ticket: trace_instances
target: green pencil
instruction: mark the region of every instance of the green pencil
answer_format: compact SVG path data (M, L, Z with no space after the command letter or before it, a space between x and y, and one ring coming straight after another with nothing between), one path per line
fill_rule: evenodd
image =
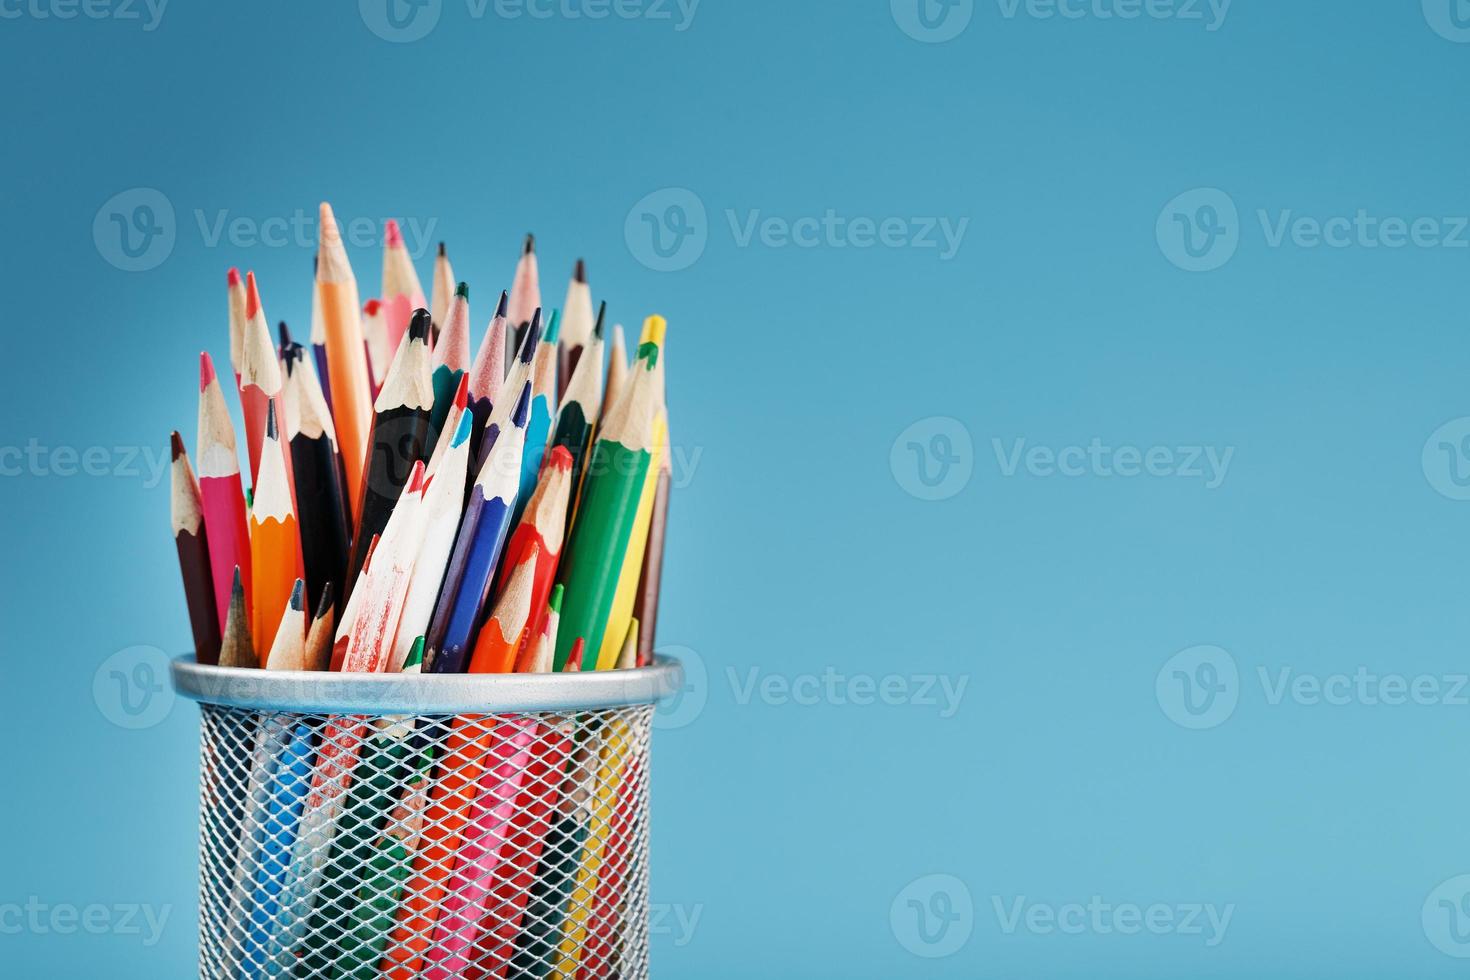
M659 395L657 367L665 329L662 317L651 317L645 327L646 342L641 345L625 389L608 408L588 464L583 489L558 580L566 589L555 659L555 670L561 671L574 643L581 638L585 645L584 670L596 670L652 456Z

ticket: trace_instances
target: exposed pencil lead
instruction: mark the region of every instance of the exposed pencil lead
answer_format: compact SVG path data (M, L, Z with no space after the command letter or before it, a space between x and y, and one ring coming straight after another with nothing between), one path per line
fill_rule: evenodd
M574 269L574 273L573 277L575 282L582 283L586 283L586 278L585 263L583 259L579 258L576 262Z
M300 612L304 610L304 603L305 583L303 579L297 578L294 584L291 595L288 601L291 610Z
M171 450L171 460L177 460L185 453L185 449L181 435L177 430L171 432L170 440Z
M227 272L227 286L233 287L239 284L241 280L240 274L238 268L234 267L230 267Z
M215 369L209 354L205 351L200 353L200 391L202 392L216 377Z
M278 323L278 334L280 347L284 350L292 345L292 338L286 321L283 320Z
M403 238L398 224L395 219L390 218L385 221L385 246L390 248L403 246Z
M530 254L534 252L534 234L528 233L525 238L523 250L523 254Z
M456 297L461 297L468 300L469 296L469 288L466 282L460 282L457 286L455 293Z
M332 606L333 584L330 580L324 584L313 619L319 619L327 615L330 611Z
M414 311L408 333L410 340L418 340L427 341L432 325L432 317L428 310L420 308Z
M437 254L442 257L446 256L446 245L444 241L439 241L437 248Z
M276 399L272 398L268 400L267 408L266 427L265 433L267 439L279 440L278 426L276 412Z
M507 314L508 296L507 291L503 290L497 305L495 316L504 318Z
M246 273L246 315L247 319L253 318L260 309L260 299L255 276L252 270Z
M602 301L599 305L598 313L595 321L593 334L595 338L600 339L603 337L606 306L606 302Z

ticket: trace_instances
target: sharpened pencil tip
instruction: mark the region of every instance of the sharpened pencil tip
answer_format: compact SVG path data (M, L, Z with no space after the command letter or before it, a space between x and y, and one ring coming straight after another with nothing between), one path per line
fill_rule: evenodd
M200 391L203 392L216 377L215 369L210 356L206 350L200 353Z
M227 286L232 288L239 285L241 281L239 270L235 267L230 267L227 272Z
M414 311L408 332L410 340L427 341L432 325L432 317L428 310L420 308Z
M523 386L513 414L512 423L516 428L525 429L527 422L531 390L531 383L528 379Z
M447 255L445 242L440 241L437 246L437 255L440 257L446 257Z
M577 637L574 642L566 662L563 668L564 672L571 672L580 671L582 667L585 643L583 637Z
M303 579L296 578L289 601L290 608L294 611L300 612L304 611L304 602L305 584Z
M265 434L267 439L276 440L279 438L276 406L276 397L270 397L267 403L266 432Z
M419 667L422 665L424 657L425 637L422 635L416 637L413 643L402 668L406 671L410 668Z
M559 309L554 309L551 313L543 338L543 342L550 344L554 344L558 341L560 324Z
M185 454L185 449L181 435L177 430L173 430L170 437L171 455L171 460L176 461Z
M528 255L534 253L534 234L530 233L527 233L524 243L523 250L523 255Z
M287 323L283 320L278 323L278 332L279 342L282 349L290 348L292 340Z
M246 318L254 318L260 310L260 299L256 279L253 271L247 271L246 276Z
M333 587L333 583L329 581L324 584L314 617L314 619L321 619L329 615L332 609Z
M468 301L469 295L469 288L467 282L463 282L458 283L455 293L456 297L462 298Z
M499 318L503 318L507 316L508 298L508 292L502 291L496 310L495 316Z
M576 262L574 269L574 273L573 277L576 282L586 284L586 278L585 261L579 257Z
M403 238L397 220L390 218L385 221L385 247L394 248L403 246Z
M555 446L545 456L544 465L556 470L570 470L573 461L570 452L566 446Z
M599 339L603 338L606 307L606 301L600 302L593 332L595 338Z
M564 592L564 588L563 584L558 583L553 588L548 605L550 610L555 613L560 613L562 605Z
M468 400L468 394L469 376L470 372L466 371L460 373L460 377L453 400L454 405L462 410L466 407Z

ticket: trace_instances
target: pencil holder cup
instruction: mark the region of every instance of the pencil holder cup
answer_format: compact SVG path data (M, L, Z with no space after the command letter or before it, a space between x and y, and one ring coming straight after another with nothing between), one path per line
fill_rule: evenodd
M684 683L679 662L662 658L641 669L564 674L402 675L280 672L211 667L182 657L171 666L176 692L201 704L199 975L203 978L435 978L636 978L648 975L648 836L650 743L654 706Z

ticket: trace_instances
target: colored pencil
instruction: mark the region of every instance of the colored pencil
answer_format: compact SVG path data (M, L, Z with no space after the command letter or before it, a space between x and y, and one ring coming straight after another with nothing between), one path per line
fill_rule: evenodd
M357 285L330 205L324 202L320 206L320 236L317 272L317 283L326 345L333 417L342 454L350 507L355 514L362 494L363 468L366 457L367 437L372 420L367 368L363 355L363 338L359 312L360 306Z
M390 218L385 223L384 247L380 298L383 302L389 351L397 350L417 310L428 306L420 281L406 247L397 221Z
M616 669L635 669L638 665L638 654L640 630L640 622L637 616L633 616L630 620L626 636L622 643L615 665Z
M384 672L387 667L421 545L422 530L425 517L423 502L427 487L424 462L414 461L409 479L376 546L372 565L365 570L353 593L355 600L359 589L364 590L348 635L349 642L341 670L349 672ZM344 628L339 628L339 640L344 634Z
M591 292L586 278L585 261L577 259L562 309L563 317L558 347L558 378L557 401L561 402L583 352L592 342L594 319Z
M291 344L285 352L286 377L283 400L289 451L294 468L297 512L309 606L315 610L328 582L344 582L350 539L345 482L333 421L313 369L305 363L305 350L298 344Z
M255 879L255 897L250 910L250 932L246 947L247 962L244 976L288 977L293 965L288 950L277 943L282 896L290 876L303 808L310 786L312 750L312 730L306 722L299 722L293 728L287 741L279 748L266 795L265 818Z
M658 615L671 482L671 452L665 451L661 455L656 481L651 515L639 578L633 614L640 624L637 666L647 666L652 660Z
M469 407L475 419L471 437L471 460L479 461L483 432L495 402L499 399L505 377L505 357L508 295L502 291L496 309L469 375Z
M231 574L236 565L242 570L245 587L245 607L249 611L251 571L249 535L234 432L212 361L207 353L201 353L197 464L204 520L210 551L211 577L215 591L219 621L225 624L231 598Z
M325 401L330 409L333 405L330 382L325 329L322 310L321 289L316 285L318 262L318 258L313 256L313 286L311 296L310 334L309 338L315 370Z
M470 367L469 310L468 285L460 282L456 290L441 337L432 350L432 381L433 401L426 444L431 452L435 447L451 407L461 379Z
M494 440L489 437L492 430L498 432L504 429L512 409L518 404L517 399L523 390L529 393L532 380L532 364L542 336L541 310L533 311L532 320L510 369L501 386L502 398L493 405L484 424L477 456L471 456L475 467L482 465Z
M273 642L264 665L266 670L288 670L299 671L305 669L305 641L307 629L304 580L299 578L294 582L290 596L275 633Z
M609 852L609 844L616 844L612 830L618 794L627 758L632 748L632 738L628 723L616 715L608 719L592 741L597 744L598 764L594 794L591 803L584 846L571 892L554 971L556 977L577 977L586 950L589 929L596 925L593 912L599 882L607 864L616 854Z
M511 836L513 811L530 768L531 749L539 724L531 717L464 716L456 722L471 730L461 754L446 757L447 769L472 761L481 767L472 810L457 848L458 860L447 884L432 943L427 952L424 980L457 980L469 966L502 850ZM509 673L529 619L534 557L532 553L513 576L482 631L469 671L476 673Z
M509 295L507 344L506 349L506 372L511 368L510 359L520 348L534 312L542 307L539 285L539 278L533 234L526 234L523 249L516 266Z
M242 345L246 319L246 293L244 283L237 268L231 267L227 272L227 288L230 360L238 391L241 369Z
M513 517L514 522L518 520L535 487L550 438L554 413L556 408L556 382L557 344L560 320L558 311L552 310L544 335L536 347L530 370L532 385L530 412L528 419L525 451L523 455L518 505Z
M175 430L171 434L171 520L184 587L197 663L218 664L221 639L221 627L213 582L199 486L191 467L180 434Z
M603 403L605 410L611 408L616 402L628 373L629 368L623 328L621 324L615 324L612 329L609 345L609 356L603 395Z
M363 492L354 527L354 545L348 567L347 582L355 583L364 558L366 543L374 535L382 532L415 463L423 459L433 397L429 367L428 335L430 318L427 310L419 310L394 359L374 407L374 420L369 439L370 449Z
M469 374L464 372L460 377L458 386L454 392L450 407L445 419L440 438L436 442L429 457L426 474L432 479L436 471L462 421L467 417L471 430L474 423L473 416L465 416L468 405L468 392ZM466 489L470 474L466 472ZM463 502L463 493L461 493L461 507Z
M281 394L282 378L275 346L262 308L254 272L246 272L246 321L242 337L239 386L239 392L245 428L252 492L257 485L264 434L267 404Z
M449 446L437 469L431 474L423 505L424 511L422 538L387 670L395 673L406 662L413 646L423 642L452 551L462 511L463 494L469 457L469 431L474 419L463 412L457 428L448 441Z
M302 561L298 526L287 483L275 404L272 399L267 405L267 421L261 455L261 471L253 496L249 522L252 572L252 635L259 651L268 651L273 643L276 629L288 604L295 581L302 576Z
M539 635L531 642L524 644L518 658L515 670L519 673L550 673L554 666L554 651L564 590L562 586L554 585L546 606L537 618L542 624ZM539 665L544 656L546 663L544 669Z
M654 452L657 448L656 403L658 388L657 366L664 328L659 317L648 342L643 344L626 393L611 404L593 448L581 500L558 578L567 588L557 654L559 667L564 662L574 640L583 637L586 648L584 669L606 669L613 664L631 612L632 596L630 588L625 610L614 606ZM641 550L632 563L635 569L641 565Z
M451 264L448 258L445 243L438 243L431 284L430 308L433 321L433 344L437 345L447 318L449 307L456 282Z
M220 667L259 668L259 661L251 635L244 587L240 568L236 566L233 570L231 580L231 598L222 634L219 662Z
M547 455L540 480L529 497L529 502L504 549L497 588L503 591L507 586L514 569L520 566L528 554L535 553L537 557L531 601L531 616L526 635L532 640L540 636L564 539L571 484L571 456L564 447L556 447Z
M615 785L610 792L612 807L607 826L603 861L588 918L588 936L584 941L578 976L581 980L600 980L616 976L615 958L623 938L619 926L628 898L625 885L635 855L633 836L638 831L639 797L646 782L642 761L634 750L631 729L623 719L614 717L603 730L604 750L612 749L611 765L615 767Z
M589 829L588 810L593 780L587 777L596 739L590 739L578 748L559 791L554 823L546 837L524 916L525 925L518 938L510 976L539 979L547 977L558 960L566 909L574 887ZM572 974L558 973L559 977L575 976L575 968Z
M364 344L364 355L368 370L369 387L373 400L378 397L397 348L390 345L389 335L384 307L379 299L371 298L363 304L362 317Z
M427 636L426 661L430 673L462 673L509 529L511 513L516 500L531 386L526 381L508 425L492 418L487 439L492 445L470 492Z
M578 360L574 375L562 396L556 415L556 425L550 445L564 447L571 456L572 506L568 508L567 525L571 525L575 512L576 502L579 498L586 457L603 404L602 337L606 306L605 302L599 307L590 342Z
M323 671L328 669L331 654L334 626L333 584L328 581L322 589L304 646L303 669L310 671Z

